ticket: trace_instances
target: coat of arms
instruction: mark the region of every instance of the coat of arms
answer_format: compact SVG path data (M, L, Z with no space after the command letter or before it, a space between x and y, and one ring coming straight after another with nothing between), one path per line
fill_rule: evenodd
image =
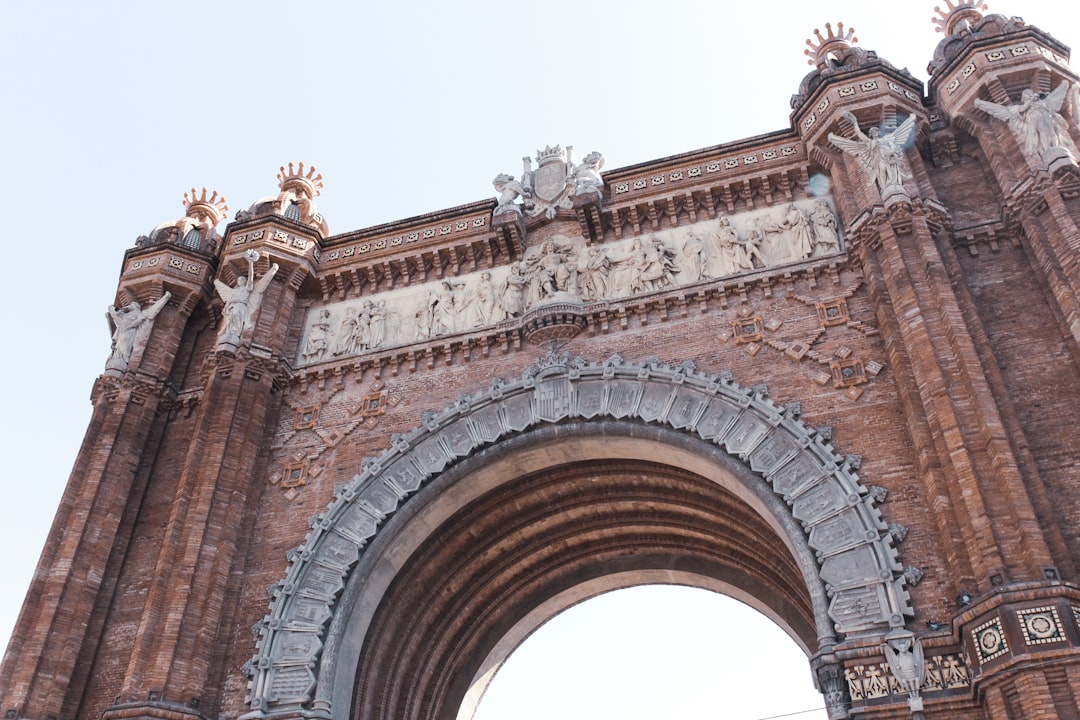
M599 198L602 194L603 182L599 172L605 160L599 152L590 152L579 165L574 163L572 145L564 149L557 145L536 152L537 169L533 170L531 157L523 157L523 173L520 182L505 173L498 175L492 183L499 193L498 204L494 214L523 211L532 218L542 214L553 219L559 209L573 209L573 197L593 193ZM518 197L522 197L522 204L515 204Z

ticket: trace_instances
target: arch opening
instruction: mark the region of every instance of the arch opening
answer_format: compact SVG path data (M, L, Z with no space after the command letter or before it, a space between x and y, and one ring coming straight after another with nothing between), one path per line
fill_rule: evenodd
M494 380L486 391L424 417L423 425L405 435L394 435L390 450L364 461L360 472L312 522L312 532L291 555L287 576L277 587L251 663L250 718L297 715L333 718L452 718L484 670L496 667L536 626L584 597L645 582L672 582L709 587L740 596L785 628L808 654L826 654L846 635L881 637L912 611L895 549L868 490L824 437L798 420L797 406L775 407L763 387L741 388L728 375L700 376L688 362L676 368L651 360L639 365L615 356L601 364L549 356L514 381Z
M808 656L818 649L817 627L807 574L774 525L781 527L777 508L750 494L758 509L729 489L745 487L728 469L707 465L675 444L638 432L632 441L608 428L576 427L562 437L523 436L519 441L539 457L570 460L517 474L509 466L530 467L520 448L504 448L505 461L488 457L479 470L463 467L453 486L475 488L476 494L447 517L433 509L410 518L402 525L437 524L410 552L383 591L362 645L351 700L352 718L451 718L483 692L486 679L524 639L554 615L584 599L617 589L658 582L705 587L739 597L784 627ZM431 507L447 492L432 487ZM372 546L373 557L383 549Z
M808 720L824 720L828 714L808 672L806 655L785 631L768 618L732 597L691 585L640 585L590 598L557 615L527 638L494 674L473 713L468 697L457 720L496 720L510 717L529 720L558 716L570 720L600 717L638 718L679 717L688 720L723 717L745 720L797 713Z

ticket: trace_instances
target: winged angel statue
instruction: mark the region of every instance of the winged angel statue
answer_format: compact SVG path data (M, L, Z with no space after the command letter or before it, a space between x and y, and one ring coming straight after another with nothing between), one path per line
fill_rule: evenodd
M855 156L866 171L869 184L876 184L884 198L894 194L906 194L903 184L903 179L910 179L911 175L904 169L904 150L913 139L915 130L915 115L910 116L891 133L884 135L875 127L871 128L868 136L862 132L854 115L845 111L842 115L854 125L855 139L846 138L830 133L829 140L844 152Z
M238 346L244 330L252 326L264 293L278 269L278 264L273 264L265 275L256 282L254 275L254 265L260 256L257 250L249 250L243 254L248 263L248 274L237 278L237 287L231 287L218 279L214 280L215 287L225 303L218 338L218 348L224 345Z
M1026 154L1038 158L1046 163L1056 158L1047 156L1060 155L1063 150L1074 162L1077 156L1076 147L1069 135L1068 123L1060 112L1070 88L1068 81L1064 81L1043 98L1030 89L1024 89L1019 105L1004 105L977 99L974 105L988 114L1006 123L1020 141ZM1059 149L1058 153L1047 153L1054 149Z
M118 309L114 306L108 306L107 316L112 337L112 351L106 365L106 369L126 370L135 351L145 347L154 320L170 299L172 294L167 290L160 298L145 309L136 300Z

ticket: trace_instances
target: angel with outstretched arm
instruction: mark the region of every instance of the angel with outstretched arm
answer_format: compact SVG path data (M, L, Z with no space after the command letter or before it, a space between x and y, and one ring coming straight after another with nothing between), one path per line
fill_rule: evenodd
M1065 80L1043 98L1030 89L1024 89L1020 103L1013 105L1003 105L979 99L975 99L975 106L994 118L1004 121L1019 139L1026 152L1040 158L1049 148L1060 147L1075 155L1076 148L1068 132L1068 123L1060 113L1070 86Z
M106 366L110 368L126 370L135 350L144 347L149 335L153 321L171 298L171 293L167 290L159 299L144 310L136 300L119 309L114 306L108 306L107 316L112 337L112 352Z
M878 128L872 127L868 135L862 132L854 115L844 111L843 116L849 120L854 128L855 139L845 138L830 132L829 140L845 153L855 156L866 171L870 184L876 184L883 194L887 188L894 187L903 190L903 180L912 177L903 167L904 149L910 142L914 135L915 125L915 116L910 116L891 133L882 136Z
M243 255L248 262L248 274L237 278L237 287L231 287L218 279L214 280L215 287L225 303L222 322L219 332L218 344L239 345L241 335L246 328L252 325L264 293L279 267L276 263L272 265L267 273L256 282L255 277L254 265L260 256L257 251L249 250Z

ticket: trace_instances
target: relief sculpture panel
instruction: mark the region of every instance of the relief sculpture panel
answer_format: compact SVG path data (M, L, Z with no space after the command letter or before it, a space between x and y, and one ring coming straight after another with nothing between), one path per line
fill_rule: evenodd
M545 303L571 300L587 303L614 300L773 268L842 252L842 235L831 198L815 198L631 237L615 242L587 246L584 239L557 235L526 251L521 261L494 268L309 309L298 359L300 365L336 360L387 347L400 346L495 325Z

